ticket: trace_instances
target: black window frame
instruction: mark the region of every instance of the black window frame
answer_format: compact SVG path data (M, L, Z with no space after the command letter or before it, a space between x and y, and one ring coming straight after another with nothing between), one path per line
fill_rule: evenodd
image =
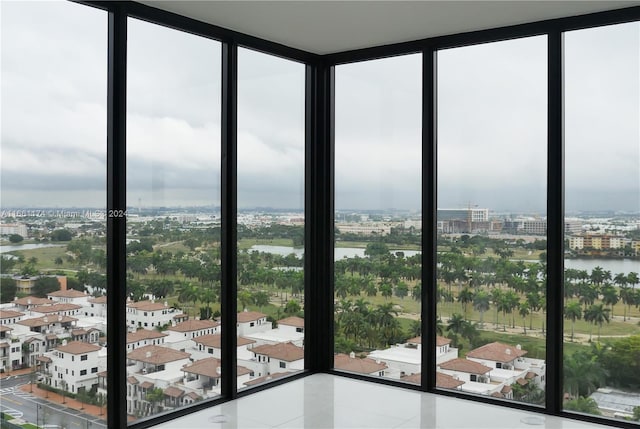
M305 64L306 70L305 99L305 295L309 304L305 310L305 371L272 382L238 392L236 384L237 337L222 331L222 396L131 423L130 428L146 428L206 408L315 373L327 373L485 403L625 428L640 428L635 423L567 412L562 407L563 308L562 287L563 270L564 184L562 49L563 32L640 21L640 6L432 38L324 55L318 55L133 2L77 1L84 5L104 9L108 15L107 176L107 210L126 210L126 108L127 18L131 17L222 42L222 115L221 122L222 166L222 308L237 308L236 280L237 112L237 47L244 47ZM444 49L546 34L548 42L547 182L548 250L546 375L546 402L544 408L435 389L435 345L436 287L422 287L422 330L426 347L422 348L423 382L417 386L385 379L333 371L333 337L322 334L333 331L333 220L334 103L335 99L334 70L337 65L422 52L422 128L423 132L422 175L422 208L423 218L422 285L436 285L436 229L437 165L435 68L437 51ZM107 297L107 334L110 344L119 353L108 353L108 392L119 392L126 384L126 263L125 242L126 218L111 218L107 218L107 278L110 292ZM127 427L125 395L109 394L107 400L109 427ZM236 312L223 312L222 323L227 326L237 326Z

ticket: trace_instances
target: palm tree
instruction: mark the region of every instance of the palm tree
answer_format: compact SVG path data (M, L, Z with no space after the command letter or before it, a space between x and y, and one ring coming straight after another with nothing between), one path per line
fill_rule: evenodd
M524 333L526 336L526 318L530 313L530 309L528 303L525 301L521 302L520 302L518 307L519 311L519 315L523 318L523 325Z
M570 302L564 309L564 315L565 319L571 320L571 340L573 343L574 337L574 329L575 321L581 319L582 315L582 308L578 302Z
M474 301L473 300L474 295L473 292L467 287L465 287L465 288L461 290L458 296L458 301L462 304L465 318L466 320L467 314L467 304Z
M458 345L458 335L463 334L467 328L468 323L464 317L460 314L454 313L449 320L447 326L447 330L452 334L454 338L452 338L454 345L452 346L457 347Z
M603 324L605 322L609 323L610 321L609 314L610 310L604 307L604 304L593 304L584 312L584 319L589 322L595 325L598 324L598 342L600 339L600 331ZM591 333L590 338L591 340Z
M490 309L490 298L489 294L482 290L480 290L473 296L473 306L475 310L480 312L480 328L484 327L483 317L484 313Z
M619 301L618 291L611 285L608 285L603 288L601 292L603 297L602 300L603 303L610 306L611 315L613 319L613 308L615 304Z
M627 276L627 283L630 284L634 289L636 284L640 283L640 278L637 272L630 272Z
M179 302L184 303L192 301L194 310L195 311L196 302L198 298L199 292L199 288L192 284L185 281L180 289L178 297Z

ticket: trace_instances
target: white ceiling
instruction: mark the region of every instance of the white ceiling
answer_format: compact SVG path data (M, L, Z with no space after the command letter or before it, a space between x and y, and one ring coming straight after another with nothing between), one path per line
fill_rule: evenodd
M268 0L252 1L142 0L141 3L233 30L318 54L325 54L444 35L498 27L640 5L640 1L532 1L528 0L506 1L345 1L272 1Z

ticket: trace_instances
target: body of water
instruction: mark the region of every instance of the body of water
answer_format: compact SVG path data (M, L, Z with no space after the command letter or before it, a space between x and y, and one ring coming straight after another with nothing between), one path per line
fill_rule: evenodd
M259 245L254 245L249 250L249 252L256 251L275 254L283 256L286 256L292 253L301 258L304 253L304 249L285 246ZM356 256L364 258L365 256L365 248L334 248L334 260L340 260L344 258L352 258ZM393 250L389 253L404 252L405 257L414 256L421 253L420 251L412 250Z
M26 250L30 250L34 249L52 247L58 247L67 246L64 244L53 244L35 243L31 244L0 246L0 253L6 253L14 251Z
M565 268L571 268L581 270L586 270L589 272L598 265L606 271L611 271L612 275L619 273L627 274L630 272L640 273L640 260L626 259L565 259ZM285 256L292 253L301 258L304 252L304 248L297 248L285 246L259 245L254 245L248 250L275 254ZM334 248L334 260L340 260L344 258L352 258L356 256L364 258L364 253L365 249L359 248ZM412 256L422 253L415 250L392 250L391 253L402 251L406 257Z

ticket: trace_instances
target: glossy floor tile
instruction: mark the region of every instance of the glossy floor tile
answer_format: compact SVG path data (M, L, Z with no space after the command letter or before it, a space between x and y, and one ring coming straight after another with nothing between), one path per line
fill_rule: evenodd
M593 429L606 427L588 423L473 402L465 400L424 393L325 374L317 374L275 387L249 396L179 418L154 427L158 429L198 429L300 428L422 428L445 429L469 428L478 429L536 429Z

